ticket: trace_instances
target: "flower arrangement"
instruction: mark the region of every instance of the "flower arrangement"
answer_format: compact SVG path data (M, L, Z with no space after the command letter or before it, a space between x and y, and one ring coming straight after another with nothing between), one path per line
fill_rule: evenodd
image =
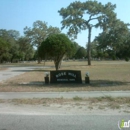
M89 77L89 72L86 72L86 77Z
M46 77L49 77L49 72L47 72L45 73Z

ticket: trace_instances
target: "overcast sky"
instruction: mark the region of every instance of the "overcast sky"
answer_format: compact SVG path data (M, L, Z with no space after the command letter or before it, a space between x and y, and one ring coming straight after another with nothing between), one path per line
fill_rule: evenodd
M72 2L74 2L74 0L0 0L0 29L5 29L9 30L11 29L19 31L22 36L23 34L23 29L25 26L32 27L33 22L37 21L38 20L44 21L48 23L48 25L61 28L61 22L62 18L63 17L59 16L58 9L59 11L62 7L66 7ZM117 13L117 17L126 23L130 23L130 16L129 18L130 12L130 0L98 0L96 1L101 2L104 4L108 3L106 2L111 2L112 4L116 4L116 7L115 12ZM75 41L80 45L85 47L86 46L87 38L87 34L88 36L87 29L86 31L82 31L78 36L77 40ZM100 30L98 29L93 29L92 32L92 39L99 34ZM66 30L63 30L64 33L66 33ZM80 0L82 2L87 0Z

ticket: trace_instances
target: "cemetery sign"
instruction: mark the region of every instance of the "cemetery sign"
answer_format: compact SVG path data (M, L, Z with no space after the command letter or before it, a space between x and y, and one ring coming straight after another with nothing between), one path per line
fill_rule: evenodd
M81 71L75 70L59 70L57 71L50 71L50 83L82 83L81 75Z

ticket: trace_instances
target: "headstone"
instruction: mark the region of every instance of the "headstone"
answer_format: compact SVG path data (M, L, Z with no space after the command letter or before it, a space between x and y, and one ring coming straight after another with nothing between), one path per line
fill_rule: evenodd
M50 71L50 83L82 83L81 72L82 71L74 70L59 70L57 71Z

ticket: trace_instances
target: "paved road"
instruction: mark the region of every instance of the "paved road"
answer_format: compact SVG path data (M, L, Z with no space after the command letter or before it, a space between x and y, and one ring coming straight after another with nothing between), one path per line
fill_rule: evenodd
M119 130L118 125L118 120L120 123L123 118L126 121L130 120L130 116L126 116L120 115L121 116L115 115L111 116L107 115L106 116L96 115L65 115L52 115L54 116L48 115L41 115L43 116L35 115L7 115L1 114L0 117L0 130ZM126 128L129 130L130 128Z
M6 66L3 68L9 68L7 70L1 71L0 72L0 82L6 80L10 78L24 73L28 71L30 71L36 69L44 68L48 68L48 67L34 66L20 67L22 66Z
M19 99L24 98L62 98L60 97L67 98L72 98L77 96L80 97L84 98L95 97L109 96L116 97L130 97L130 91L88 91L86 92L82 91L78 92L78 91L76 92L0 92L0 99L17 99L21 98Z
M58 115L60 114L54 115L33 115L35 114L30 115L26 113L25 115L20 114L11 114L7 111L6 114L0 114L0 130L119 130L118 125L118 121L122 122L120 121L123 119L126 121L130 120L130 114L126 115L115 115L111 116L107 115L88 115L84 113L84 115ZM83 97L98 97L103 96L124 97L130 97L130 91L90 91L88 92L36 92L30 93L32 92L14 92L1 92L0 95L0 99L4 99L25 98L58 98L62 97L67 98L72 98L76 96ZM39 68L40 67L12 67L5 71L0 71L0 81L7 80L7 79L18 75L31 70ZM14 108L14 112L15 110L17 108ZM129 129L130 129L130 128L126 128Z

